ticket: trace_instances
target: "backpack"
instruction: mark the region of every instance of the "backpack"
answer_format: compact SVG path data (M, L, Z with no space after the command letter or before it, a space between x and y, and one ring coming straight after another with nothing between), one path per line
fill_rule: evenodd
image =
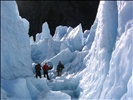
M64 65L62 64L61 63L61 68L64 69Z
M53 66L52 62L48 62L47 65L49 66L49 70L50 70L54 67Z
M62 64L58 64L57 69L57 70L61 70L64 69L64 65Z

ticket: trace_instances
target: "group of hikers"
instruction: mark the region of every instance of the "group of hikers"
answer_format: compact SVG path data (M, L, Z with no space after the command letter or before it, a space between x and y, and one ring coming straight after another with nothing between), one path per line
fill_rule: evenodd
M41 68L43 70L44 78L46 74L48 80L50 80L48 73L48 69L49 70L53 68L50 66L49 67L47 63L45 63L42 67L39 63L35 66L36 74L36 78L39 76L41 79ZM62 72L62 71L64 68L64 66L61 62L60 60L57 66L57 76L61 76Z

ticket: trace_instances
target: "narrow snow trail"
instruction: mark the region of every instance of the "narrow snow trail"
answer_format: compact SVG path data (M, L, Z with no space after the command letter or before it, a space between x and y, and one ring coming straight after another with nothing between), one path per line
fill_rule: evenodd
M71 98L71 100L77 100L78 98L78 97L75 90L76 90L76 89L78 85L77 84L73 84L72 81L72 79L67 79L66 77L62 76L61 77L57 77L54 79L50 79L52 80L47 81L47 85L49 86L52 91L58 91L68 94Z

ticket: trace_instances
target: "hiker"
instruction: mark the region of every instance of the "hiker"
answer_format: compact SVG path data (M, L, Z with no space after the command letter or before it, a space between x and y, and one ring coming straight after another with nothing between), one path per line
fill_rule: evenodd
M41 69L41 65L39 63L35 66L36 74L36 78L39 76L41 79L41 71L40 73Z
M62 71L64 68L64 66L61 62L60 60L57 66L57 76L61 76L62 72Z
M50 80L48 74L49 67L46 62L45 64L42 68L44 73L44 78L46 74L47 75L47 79Z

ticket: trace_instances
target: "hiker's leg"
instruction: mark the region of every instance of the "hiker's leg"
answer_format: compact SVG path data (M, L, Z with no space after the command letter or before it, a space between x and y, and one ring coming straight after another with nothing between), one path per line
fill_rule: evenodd
M60 72L58 72L58 76L60 76Z
M48 81L49 79L48 72L46 72L47 76Z
M61 71L59 71L59 76L61 76Z
M57 76L59 76L59 71L57 71Z
M36 74L36 79L37 77L37 72Z
M39 76L41 79L41 73L39 71Z
M44 72L44 78L45 76L45 70Z
M60 77L62 74L62 70L60 73Z

